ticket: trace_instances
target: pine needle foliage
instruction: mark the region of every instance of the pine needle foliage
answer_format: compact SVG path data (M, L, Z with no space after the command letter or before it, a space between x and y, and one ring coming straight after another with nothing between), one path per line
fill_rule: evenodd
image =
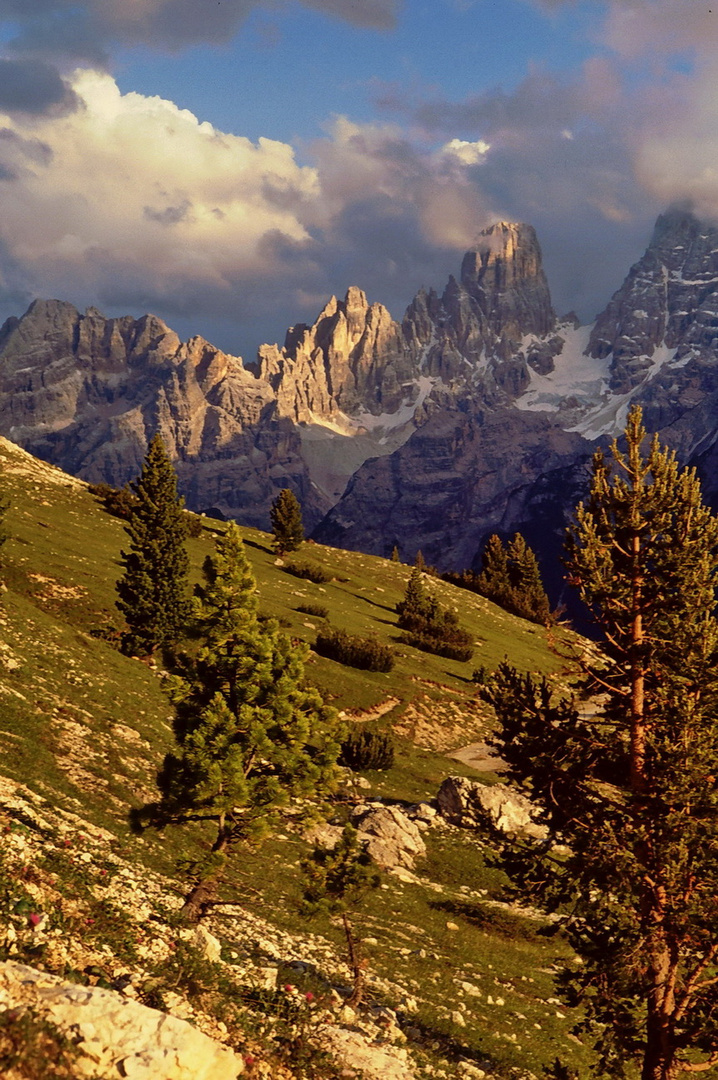
M130 510L125 530L130 538L129 552L121 551L121 557L124 573L115 586L118 594L117 606L127 622L128 629L123 638L123 650L129 654L148 655L160 647L172 645L181 636L188 614L187 584L189 561L185 545L187 530L183 499L177 495L176 475L160 436L156 435L151 442L139 477L130 486L136 499Z
M299 549L304 540L304 532L300 505L294 493L289 489L282 489L272 505L270 512L270 518L274 540L274 548L278 555Z
M629 413L625 452L614 443L610 457L595 455L590 498L579 507L568 545L568 572L603 632L603 659L582 662L581 696L593 695L589 709L573 698L554 698L549 686L502 664L481 693L495 708L502 727L497 744L515 779L527 788L552 833L568 845L568 855L558 858L549 847L510 847L503 861L523 892L564 914L565 929L583 964L566 970L562 984L570 1003L586 1005L589 1029L597 1032L598 1072L602 1077L624 1077L638 1063L642 1080L672 1080L684 1071L707 1071L718 1063L718 695L716 593L718 578L718 521L704 504L694 470L680 470L673 455L653 440L647 453L640 409Z
M211 822L215 832L210 854L190 867L195 884L187 899L184 912L191 918L199 917L214 898L226 860L239 845L250 846L272 831L294 800L319 800L333 789L339 745L336 712L325 705L317 689L304 685L304 665L309 647L291 642L274 621L258 619L256 589L238 529L232 523L216 542L216 554L207 558L204 568L205 584L197 589L193 624L200 643L195 653L179 655L167 688L175 710L174 730L177 746L166 758L157 780L162 799L149 810L149 821L182 823Z
M322 912L341 916L347 944L348 959L353 979L352 993L347 1003L356 1008L363 998L368 963L361 952L361 942L355 932L354 921L363 900L370 890L379 887L381 879L371 858L359 843L357 830L347 823L336 845L330 849L317 845L312 855L301 862L305 883L302 911L307 917Z
M423 651L461 661L468 661L473 656L473 645L471 635L460 627L456 613L440 604L434 595L429 593L424 584L424 576L418 564L413 569L407 583L404 598L397 604L398 626L406 632L400 637L403 642Z
M552 620L550 604L542 582L539 566L535 554L518 531L505 546L497 534L493 534L488 541L482 557L482 568L479 574L468 571L458 574L446 574L445 578L453 583L476 592L514 614L541 625L549 625Z

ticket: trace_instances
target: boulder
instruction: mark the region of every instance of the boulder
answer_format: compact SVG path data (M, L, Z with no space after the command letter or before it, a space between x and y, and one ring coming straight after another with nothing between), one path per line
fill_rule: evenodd
M396 807L370 804L356 808L352 816L352 823L358 830L360 839L364 842L369 853L379 866L389 870L399 868L412 869L416 858L426 855L426 848L417 825L404 813Z
M9 961L0 964L0 1009L29 1009L52 1023L77 1044L81 1054L76 1066L78 1074L107 1079L122 1076L152 1080L234 1080L245 1071L243 1060L231 1050L210 1038L185 1021L137 1003L119 993L98 987L77 985L21 964Z
M452 776L444 780L437 795L438 810L446 820L461 827L496 830L508 836L519 836L545 839L549 830L535 821L536 810L525 796L504 784L489 786L458 776Z

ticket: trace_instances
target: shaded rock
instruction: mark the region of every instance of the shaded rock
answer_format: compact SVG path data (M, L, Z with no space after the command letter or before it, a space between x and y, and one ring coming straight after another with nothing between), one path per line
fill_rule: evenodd
M544 839L548 834L546 827L535 823L536 810L525 796L503 784L488 786L472 781L465 777L453 776L444 780L437 795L438 810L448 822L461 827L496 830L508 836L522 836Z
M352 816L352 823L358 830L360 839L364 842L369 853L379 866L385 869L401 868L412 869L416 858L424 856L426 852L425 844L415 823L405 814L395 807L370 805L356 808Z
M74 1041L78 1040L82 1055L83 1075L115 1079L119 1076L136 1077L142 1080L234 1080L245 1071L243 1060L228 1048L214 1041L187 1022L137 1003L118 993L97 987L88 987L66 982L57 977L14 962L0 963L0 1008L29 1008L54 1024Z

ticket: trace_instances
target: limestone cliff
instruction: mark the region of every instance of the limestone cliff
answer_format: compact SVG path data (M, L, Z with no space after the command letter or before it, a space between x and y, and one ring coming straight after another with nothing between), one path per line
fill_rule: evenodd
M58 301L35 301L22 319L9 319L0 332L0 430L23 447L85 479L120 485L137 475L151 434L159 431L176 465L181 488L191 509L213 509L251 524L266 525L269 505L281 487L292 487L302 500L308 523L318 520L326 506L314 490L301 454L301 442L292 422L280 416L272 389L244 368L241 359L223 353L198 336L184 343L157 317L107 319L94 308L81 315L71 304Z

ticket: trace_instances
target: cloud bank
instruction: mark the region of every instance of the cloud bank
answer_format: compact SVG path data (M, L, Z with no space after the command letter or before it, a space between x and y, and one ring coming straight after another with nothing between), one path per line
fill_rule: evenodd
M206 318L251 322L281 335L287 325L277 324L277 311L293 311L291 320L314 316L331 291L370 281L376 298L406 303L412 285L434 282L442 261L452 262L492 213L468 175L485 152L481 145L455 141L433 153L420 153L398 128L388 125L356 125L341 116L308 152L312 164L299 164L292 146L268 139L251 140L219 131L166 100L120 91L110 74L82 69L70 80L76 106L59 116L22 111L0 115L0 180L4 210L0 222L0 284L7 306L34 295L57 296L113 309L152 310L170 318L198 310Z

